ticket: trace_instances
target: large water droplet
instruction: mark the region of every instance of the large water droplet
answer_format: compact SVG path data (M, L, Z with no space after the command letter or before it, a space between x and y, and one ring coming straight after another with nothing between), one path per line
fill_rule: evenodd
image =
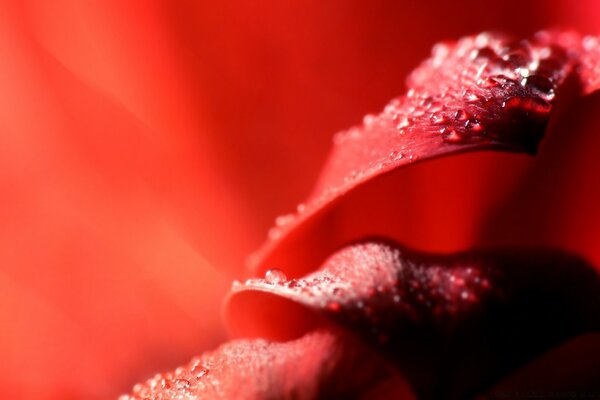
M265 274L265 281L270 284L279 284L284 282L288 279L287 278L286 274L282 271L278 269L269 269Z
M549 96L553 96L553 90L554 86L550 80L542 76L538 75L530 75L522 80L522 85L545 97Z
M526 113L543 114L550 112L551 106L548 102L542 99L535 98L521 97L511 97L502 103L502 107L507 110L519 109Z

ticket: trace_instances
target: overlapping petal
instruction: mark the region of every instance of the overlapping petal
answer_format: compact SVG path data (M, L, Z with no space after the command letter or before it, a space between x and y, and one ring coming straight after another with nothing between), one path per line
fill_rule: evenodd
M486 34L464 38L455 43L442 43L435 46L431 57L409 76L407 94L390 102L380 115L365 117L363 125L336 135L334 147L313 194L299 206L296 213L280 217L265 246L250 260L251 268L260 273L271 267L283 265L290 274L302 273L317 267L324 258L342 244L370 235L382 235L426 250L453 251L473 244L464 232L477 230L497 199L509 192L529 161L513 155L455 156L462 153L483 150L498 150L535 154L556 104L567 103L574 97L593 88L588 59L596 57L589 48L590 38L582 39L578 34L540 32L528 41L520 41L500 35ZM422 181L431 182L431 190L421 193ZM453 154L448 160L430 160ZM492 184L498 187L485 193ZM493 182L482 186L481 180ZM444 232L437 237L435 231Z
M512 250L444 255L430 255L411 252L392 243L378 240L369 240L343 249L329 258L319 270L299 279L286 280L272 270L262 279L252 279L235 286L228 302L228 321L234 333L243 337L252 336L290 339L299 333L301 325L307 330L323 324L322 320L331 321L354 333L394 363L411 382L421 398L434 398L438 396L461 398L474 395L530 359L572 337L600 329L600 320L596 311L600 304L600 280L594 268L576 257L554 251ZM313 312L312 321L306 310ZM285 323L277 323L284 315Z
M264 277L235 283L226 308L228 323L235 335L288 342L286 346L297 346L320 329L342 328L394 365L421 398L473 396L489 389L491 385L542 352L584 333L597 331L600 325L596 310L600 302L600 283L596 269L578 257L554 250L494 250L436 255L406 250L389 240L397 237L394 215L399 213L397 199L381 197L381 192L398 182L388 178L412 163L477 150L498 150L534 154L545 133L555 102L566 107L595 91L595 38L582 38L577 34L540 32L529 43L489 34L466 38L454 44L439 44L431 57L409 77L409 94L390 103L379 116L367 116L362 127L336 135L336 146L312 197L298 209L298 216L281 216L269 242L255 261L255 270L265 272ZM249 396L288 396L288 392L278 392L294 362L284 361L280 370L260 371L261 378L250 383ZM170 389L179 378L172 375L157 377L135 390L139 397L147 390L189 396L209 395L202 379L184 388ZM233 381L246 381L232 370L209 384L213 396L237 394ZM218 351L213 363L263 369L262 358L239 360L236 351ZM547 376L547 366L565 355L559 351L551 354L550 362L542 358L518 373L527 376ZM315 376L300 391L310 398L324 396L328 389L312 392L319 378ZM265 386L276 392L253 391L257 381L270 378L273 372L284 377ZM321 259L348 241L363 239L340 250L316 268ZM472 157L465 165L472 169L482 165L483 158ZM496 387L514 387L519 381L518 374ZM356 372L361 368L349 360L345 366ZM376 218L359 221L374 208ZM387 238L364 240L374 234ZM266 268L270 264L281 266L283 270ZM591 336L591 349L597 341L597 336ZM279 346L271 344L266 353Z

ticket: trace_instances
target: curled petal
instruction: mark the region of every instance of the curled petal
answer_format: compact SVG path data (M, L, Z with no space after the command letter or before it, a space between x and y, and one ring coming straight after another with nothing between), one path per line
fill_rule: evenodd
M450 256L421 254L405 250L392 243L374 240L351 245L330 257L319 270L300 279L285 280L281 274L269 272L264 279L252 279L241 285L236 285L229 300L227 314L230 327L237 335L290 338L302 331L289 330L290 325L313 327L331 321L358 335L400 367L422 397L434 397L441 392L459 396L472 395L531 358L575 335L600 328L596 311L600 301L600 281L595 270L583 261L573 256L554 251L513 251L469 253ZM308 311L314 315L311 322Z
M249 262L252 270L261 273L271 266L284 265L291 274L299 276L317 267L325 257L344 243L374 234L401 240L402 224L392 220L395 210L407 208L402 199L409 190L406 179L394 180L400 167L447 155L484 150L494 150L535 154L558 99L570 99L573 94L595 90L597 50L590 38L583 40L577 34L540 32L528 41L518 41L501 35L485 33L450 43L441 43L434 47L432 56L409 76L407 94L391 101L380 114L366 116L362 125L336 135L332 151L316 188L307 201L299 206L297 212L277 219L277 226L270 231L269 240ZM368 209L372 209L368 221L356 217ZM436 172L452 175L452 170L441 166ZM468 171L478 171L482 164L472 164ZM395 189L387 192L380 187Z

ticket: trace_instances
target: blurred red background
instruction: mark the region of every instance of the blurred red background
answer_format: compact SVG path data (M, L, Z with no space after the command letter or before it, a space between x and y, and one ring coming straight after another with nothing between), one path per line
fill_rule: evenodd
M219 305L232 277L243 275L243 258L261 243L275 216L291 210L308 193L325 158L334 132L360 122L364 114L380 110L388 100L402 92L407 73L428 55L434 42L486 30L500 30L524 37L544 27L568 27L597 34L600 6L591 0L574 5L567 1L498 2L356 1L253 2L241 1L119 1L87 2L64 0L56 2L2 2L0 25L0 339L2 398L56 399L113 397L155 371L171 368L225 339ZM589 216L585 226L570 224L590 242L575 248L600 262L591 233L600 232L593 212L599 189L580 189L578 175L597 157L589 150L579 162L561 172L571 199L566 204ZM592 149L596 138L578 144L579 149Z

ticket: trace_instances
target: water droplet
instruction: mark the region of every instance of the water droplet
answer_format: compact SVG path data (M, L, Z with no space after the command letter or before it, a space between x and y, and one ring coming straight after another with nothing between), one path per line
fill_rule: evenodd
M461 298L466 300L467 299L469 298L469 293L466 291L462 291L461 294Z
M480 133L484 130L483 126L479 120L477 119L468 119L465 124L465 128L474 133Z
M488 59L492 60L498 57L495 51L489 47L484 47L482 48L472 50L470 54L470 58L473 60L478 59Z
M502 107L507 110L520 109L526 113L545 114L551 111L551 105L546 101L542 99L537 98L519 97L511 97L502 103Z
M485 77L487 78L480 79L477 81L477 85L483 88L490 89L488 88L498 87L500 84L492 77Z
M409 121L407 117L406 116L402 116L399 120L398 124L397 124L396 128L400 130L409 126Z
M189 389L191 385L188 379L176 379L174 380L173 381L173 385L175 389L180 390L185 390Z
M447 44L443 43L438 43L433 46L432 51L432 57L436 59L443 59L449 54L450 50L449 46Z
M282 227L288 224L294 220L294 215L292 214L285 214L287 215L282 215L277 217L275 221L275 223L278 227Z
M464 121L468 119L468 115L465 110L461 109L455 112L454 117L457 121Z
M369 127L373 125L374 124L376 120L376 116L371 114L366 114L363 119L363 124L366 126L364 127Z
M526 65L528 61L528 57L526 53L525 52L520 50L516 50L516 51L511 52L504 55L503 58L505 60L514 66L521 66Z
M333 301L335 302L332 302L328 303L327 308L330 311L335 312L339 312L341 308L341 307L340 303Z
M392 116L393 119L397 112L398 107L397 104L397 103L392 101L392 102L385 106L384 111L384 113Z
M400 303L401 301L401 296L399 295L394 295L393 298L394 303Z
M163 378L160 383L162 388L165 389L169 389L171 387L171 383L170 381Z
M282 236L282 232L279 228L275 227L272 227L274 228L270 228L268 232L268 238L272 240L275 240Z
M523 77L526 77L530 75L530 71L529 68L522 67L515 69L515 72Z
M401 152L393 151L389 153L389 159L392 161L396 161L401 159L403 158L403 154Z
M197 365L199 366L194 366L194 367L191 371L194 375L196 379L200 379L201 378L209 373L209 369L202 365Z
M443 128L441 131L444 141L451 143L458 143L462 141L462 137L453 129L447 128Z
M306 205L303 203L301 203L297 205L296 209L298 213L302 213L305 212L306 208Z
M343 143L345 141L346 137L345 133L344 132L340 132L333 135L333 142L335 145L339 145Z
M490 42L492 38L492 34L488 32L483 32L479 34L478 34L475 39L475 45L479 47L483 47L488 45Z
M598 48L599 44L599 38L595 36L588 35L583 38L583 45L586 50L593 50ZM549 56L550 55L546 56L549 57Z
M446 118L440 113L435 113L430 115L431 122L434 124L441 124L445 122L446 120Z
M550 57L552 53L552 49L548 47L542 47L538 52L538 57L542 59L548 58ZM585 39L584 41L584 47L585 45Z
M278 269L269 269L265 274L265 281L270 284L279 284L284 282L288 279L287 278L284 272Z
M542 76L538 75L530 75L522 80L522 85L535 91L543 95L552 95L553 93L554 86L550 80Z
M473 91L469 90L464 90L461 95L464 101L469 102L474 102L479 100L479 98Z

